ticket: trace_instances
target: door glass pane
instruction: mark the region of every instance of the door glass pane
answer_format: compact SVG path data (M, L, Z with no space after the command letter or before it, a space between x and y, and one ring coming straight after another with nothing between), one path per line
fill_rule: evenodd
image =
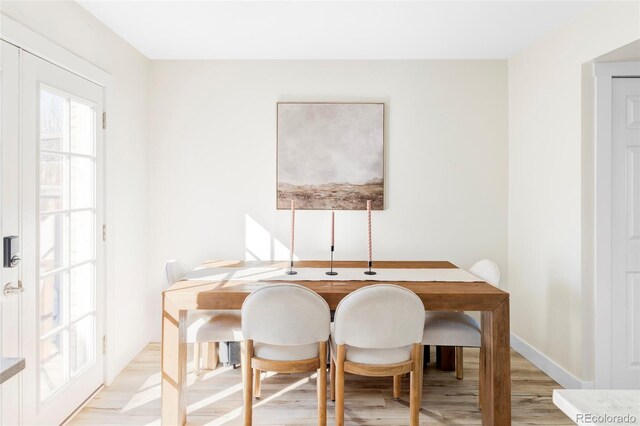
M94 154L94 146L95 126L94 119L95 115L93 110L90 106L71 100L70 105L70 151L74 153L92 155Z
M94 207L94 190L95 186L94 179L95 174L94 167L94 162L92 159L80 157L71 157L70 172L71 186L72 190L70 194L71 200L71 209Z
M40 266L39 321L40 341L39 360L41 399L45 399L66 384L73 376L96 360L95 300L96 292L95 256L96 234L96 160L95 156L96 116L94 107L56 90L42 89L40 93L39 190L39 250Z
M57 210L61 210L66 207L67 199L68 187L64 185L67 172L67 159L62 155L42 151L40 161L40 208L42 212Z
M40 146L41 150L45 150L62 151L66 150L66 139L65 135L67 127L65 124L65 117L68 113L68 104L63 96L42 89L40 99Z
M73 321L82 315L94 310L94 297L93 293L94 271L94 265L90 263L71 269L70 278L70 320Z
M68 355L65 353L66 341L66 330L41 340L40 345L40 387L41 399L45 399L68 380L68 370L65 365L65 359Z
M83 211L71 213L70 226L70 264L74 265L84 261L90 260L94 258L94 211Z
M40 330L41 334L45 334L64 323L62 317L64 305L67 275L66 271L61 273L51 274L41 279L40 288Z
M94 320L94 315L88 315L76 323L71 326L70 333L70 369L71 375L73 375L94 360L95 350L94 352L95 339L93 338Z
M68 216L64 213L51 214L41 215L40 226L40 272L44 273L54 269L58 269L66 265L68 248Z

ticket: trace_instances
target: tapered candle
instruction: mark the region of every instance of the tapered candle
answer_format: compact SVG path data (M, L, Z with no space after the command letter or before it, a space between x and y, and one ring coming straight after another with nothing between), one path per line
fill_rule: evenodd
M333 251L335 240L335 213L336 212L332 211L331 226L331 247Z
M368 225L368 259L370 265L372 261L372 246L371 225L371 200L368 200L367 203Z
M290 259L292 265L293 263L294 254L295 226L295 202L292 198L291 203L291 231L290 252Z

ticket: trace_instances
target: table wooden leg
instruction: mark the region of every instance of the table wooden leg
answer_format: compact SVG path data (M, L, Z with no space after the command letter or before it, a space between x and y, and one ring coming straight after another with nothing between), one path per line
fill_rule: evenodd
M487 387L488 381L488 376L491 372L490 368L488 368L485 355L487 348L490 344L489 340L491 334L489 329L490 321L490 312L481 312L481 355L479 361L479 394L480 410L484 409L484 401L489 395Z
M505 299L495 310L482 312L482 343L484 347L484 372L481 371L482 413L483 425L511 425L511 391L510 356L509 299Z
M163 425L176 425L183 426L186 422L186 397L185 392L187 372L187 348L186 337L187 311L179 309L163 294L162 334L162 342L161 363L162 367L161 402L161 419Z
M484 395L485 390L485 380L486 368L484 352L485 354L485 348L481 347L479 351L479 392L478 405L481 411L482 409L482 399Z

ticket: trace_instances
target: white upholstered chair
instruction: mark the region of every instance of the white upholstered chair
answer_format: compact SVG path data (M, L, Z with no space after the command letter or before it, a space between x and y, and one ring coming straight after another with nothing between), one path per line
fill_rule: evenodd
M260 388L260 371L268 371L283 373L293 373L317 371L318 424L322 426L326 425L326 371L327 345L330 329L330 310L326 301L316 293L305 287L294 284L274 284L258 289L246 298L242 307L242 331L246 340L242 345L242 362L244 389L244 425L252 425L252 400L254 392L259 398Z
M241 329L240 311L235 310L196 310L188 313L187 342L194 344L193 357L194 373L199 376L201 369L203 352L206 347L206 353L204 367L208 369L215 369L218 362L218 342L230 342L243 340ZM167 283L171 285L185 277L189 271L182 262L173 259L166 262L165 270Z
M437 311L427 311L424 327L422 345L455 346L456 378L463 379L463 347L481 347L481 328L477 321L469 315L463 312ZM495 262L485 259L474 264L468 271L494 286L498 286L500 279L499 269Z
M348 373L367 376L392 376L394 380L394 397L399 398L401 376L410 372L410 425L418 425L422 385L422 339L425 311L423 303L415 293L403 287L387 284L380 284L363 287L351 293L341 300L335 312L331 333L331 399L335 400L335 425L340 426L344 425L344 374Z

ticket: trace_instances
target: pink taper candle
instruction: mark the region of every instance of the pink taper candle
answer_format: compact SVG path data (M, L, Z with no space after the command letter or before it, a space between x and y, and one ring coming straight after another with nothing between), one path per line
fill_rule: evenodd
M292 198L291 203L291 231L290 252L290 258L291 262L293 262L294 254L294 247L295 225L295 202Z
M332 248L334 246L335 238L335 213L336 212L332 211L331 228L331 244Z
M367 203L368 225L368 261L372 263L372 246L371 225L371 200L368 200Z

